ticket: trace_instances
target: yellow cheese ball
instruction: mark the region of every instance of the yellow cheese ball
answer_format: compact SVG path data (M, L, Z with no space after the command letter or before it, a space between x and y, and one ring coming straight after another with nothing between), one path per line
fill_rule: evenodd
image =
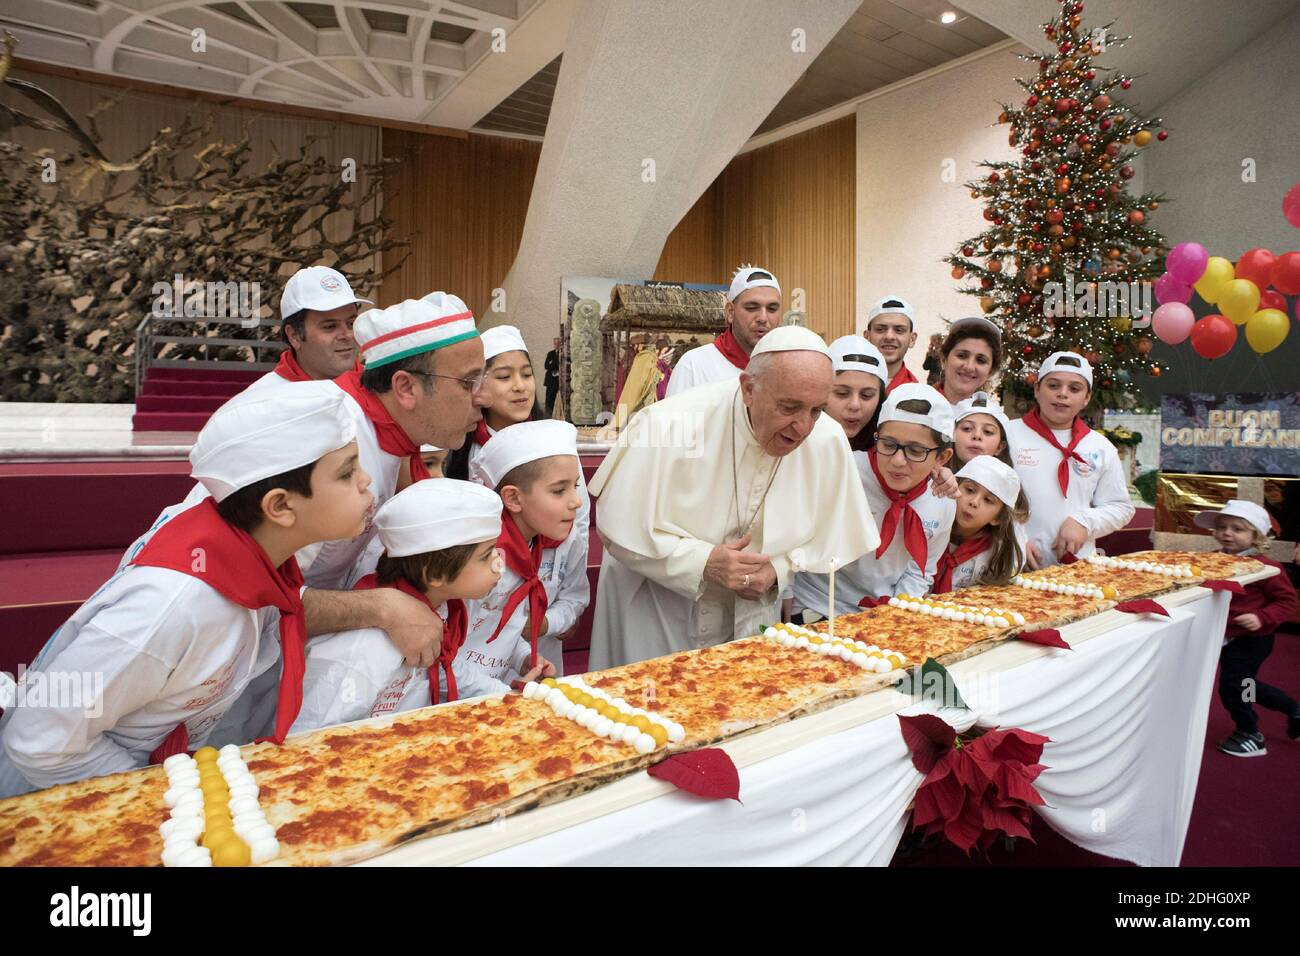
M232 838L221 841L214 847L210 847L213 867L245 867L251 864L251 852L249 846L237 836L232 834Z

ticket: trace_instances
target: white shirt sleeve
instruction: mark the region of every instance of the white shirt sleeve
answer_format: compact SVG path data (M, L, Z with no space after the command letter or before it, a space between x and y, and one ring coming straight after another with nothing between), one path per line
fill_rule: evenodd
M396 653L385 633L376 629L365 629L360 631L345 632L316 639L309 645L303 683L303 704L290 732L295 734L361 719L369 715L381 692L408 666L401 662L392 667L392 655Z
M672 371L665 392L665 398L670 397L686 390L697 384L694 371L696 360L691 358L694 352L706 346L700 346L684 353L678 361Z
M511 689L508 684L485 673L483 669L470 663L459 655L453 660L452 671L456 679L458 699L466 699L480 696L505 694ZM445 685L440 693L445 697L446 691Z
M1122 465L1113 446L1108 442L1103 451L1101 472L1090 502L1091 506L1082 510L1076 517L1089 531L1092 539L1097 539L1125 527L1132 519L1136 510L1129 495Z

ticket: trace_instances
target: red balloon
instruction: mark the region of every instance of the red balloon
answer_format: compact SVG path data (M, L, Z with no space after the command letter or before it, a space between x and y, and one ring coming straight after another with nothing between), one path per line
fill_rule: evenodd
M1273 309L1285 312L1287 311L1286 299L1282 294L1272 289L1261 290L1261 296L1258 310Z
M1237 338L1237 327L1228 319L1221 315L1214 314L1206 316L1196 322L1190 334L1191 343L1197 354L1206 359L1215 359L1226 355L1232 348Z
M1300 295L1300 251L1291 251L1278 257L1271 272L1271 285L1280 292L1286 295Z
M1235 278L1247 279L1255 284L1261 291L1267 288L1271 282L1271 273L1277 258L1266 248L1253 248L1242 254L1235 268Z

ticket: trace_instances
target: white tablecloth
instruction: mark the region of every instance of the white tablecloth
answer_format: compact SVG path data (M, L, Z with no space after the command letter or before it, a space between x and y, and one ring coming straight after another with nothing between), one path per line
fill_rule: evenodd
M471 863L477 865L712 865L889 864L908 818L908 808L922 780L902 740L896 713L935 709L895 691L884 691L723 745L740 766L741 802L698 799L640 773L576 798L471 830L409 844L372 862L383 864ZM1012 641L949 668L981 726L1017 727L1049 736L1037 785L1049 806L1039 810L1052 827L1088 850L1146 865L1178 865L1194 798L1217 657L1222 641L1230 595L1195 589L1163 597L1171 618L1108 612L1062 629L1071 651Z

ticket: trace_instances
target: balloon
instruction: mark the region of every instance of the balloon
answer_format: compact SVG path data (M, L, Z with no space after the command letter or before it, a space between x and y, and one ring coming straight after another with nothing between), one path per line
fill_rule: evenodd
M1165 272L1154 284L1154 292L1158 303L1185 303L1189 301L1193 291L1190 285L1184 283L1175 278L1171 273Z
M1282 203L1284 216L1291 225L1300 228L1300 183L1296 183L1285 195Z
M1190 337L1193 348L1202 358L1215 359L1227 354L1232 348L1237 338L1236 325L1221 315L1207 315L1197 321L1192 329Z
M1258 311L1260 299L1259 289L1254 283L1246 279L1238 278L1228 282L1217 300L1221 313L1238 325L1243 325Z
M1292 251L1279 256L1274 265L1271 275L1271 283L1274 288L1286 295L1300 295L1300 252Z
M1166 302L1158 307L1152 315L1152 329L1158 338L1171 345L1176 345L1184 341L1191 332L1196 320L1193 312L1186 304L1179 302Z
M1227 284L1235 278L1233 266L1231 262L1224 258L1215 256L1208 259L1203 275L1194 285L1196 292L1208 303L1217 304L1220 296L1226 289Z
M1204 273L1209 256L1206 249L1198 243L1184 241L1171 249L1166 258L1166 271L1178 281L1186 285L1194 285Z
M1277 258L1269 250L1262 248L1254 248L1242 254L1235 268L1235 277L1239 279L1246 279L1252 282L1261 290L1268 288L1271 281L1271 271Z
M1269 309L1275 309L1285 312L1287 308L1285 297L1280 293L1272 289L1261 290L1260 297L1260 302L1259 306L1260 310Z
M1245 336L1250 347L1260 355L1273 350L1285 340L1289 330L1289 321L1285 312L1272 309L1257 311L1246 323Z

